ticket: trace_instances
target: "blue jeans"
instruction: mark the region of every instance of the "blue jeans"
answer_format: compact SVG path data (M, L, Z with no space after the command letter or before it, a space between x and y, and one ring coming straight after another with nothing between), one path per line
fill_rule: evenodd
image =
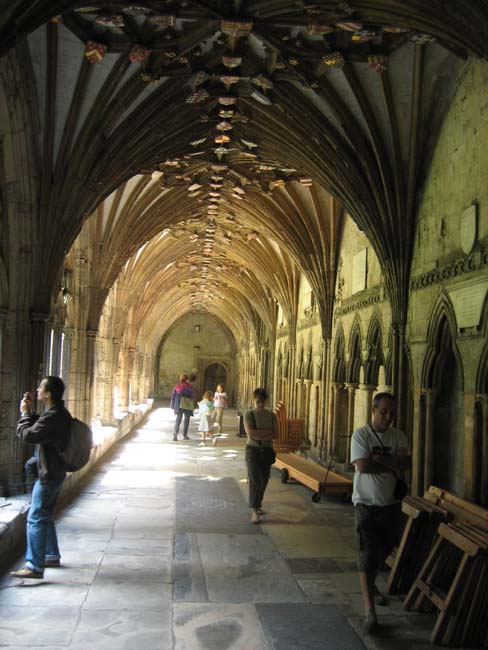
M37 479L33 488L30 507L27 519L27 541L26 566L34 571L43 572L46 560L55 560L60 559L60 555L53 516L54 509L63 481L54 483L42 483Z
M174 437L176 437L179 432L180 425L183 418L184 418L183 425L183 434L185 438L188 433L190 417L193 415L193 411L188 410L184 409L179 409L177 414L174 431Z

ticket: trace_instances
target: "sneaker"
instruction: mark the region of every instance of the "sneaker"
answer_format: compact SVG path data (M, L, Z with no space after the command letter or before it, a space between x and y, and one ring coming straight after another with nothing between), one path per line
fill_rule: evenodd
M363 631L368 634L373 634L378 631L379 627L377 616L375 610L371 609L366 616L363 621L362 626Z
M183 440L188 440L186 441L190 440L190 437L189 436L183 436Z
M212 439L212 445L214 448L217 444L217 438L215 435Z
M260 521L259 512L254 510L253 511L251 517L251 522L255 524L259 523Z
M61 564L60 559L52 559L50 560L45 560L45 568L57 568L61 566Z
M24 578L43 579L43 572L35 571L27 567L25 567L17 571L10 572L10 576L16 578Z
M206 445L206 443L202 441L203 442L198 443L198 446L201 447L205 447Z

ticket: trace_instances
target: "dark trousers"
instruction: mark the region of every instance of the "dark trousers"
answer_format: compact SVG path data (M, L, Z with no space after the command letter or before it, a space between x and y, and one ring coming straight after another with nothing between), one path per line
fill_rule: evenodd
M189 410L183 409L179 409L176 419L175 424L174 433L175 437L179 432L180 425L183 418L184 418L183 427L183 434L186 438L188 432L190 417L192 416L193 412Z
M375 573L380 570L394 547L401 529L402 517L401 504L397 503L383 507L366 505L358 502L355 507L355 521L359 547L358 552L358 570L368 573Z
M275 458L275 454L273 448L269 447L259 447L247 446L245 455L248 474L249 490L249 508L258 509L261 507L264 494L270 475L271 466L274 462Z

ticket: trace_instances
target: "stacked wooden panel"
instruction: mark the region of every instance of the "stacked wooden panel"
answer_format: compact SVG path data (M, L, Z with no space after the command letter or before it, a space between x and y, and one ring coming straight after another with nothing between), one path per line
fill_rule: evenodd
M402 510L406 517L406 523L398 547L390 557L388 563L391 567L387 583L387 591L392 594L406 594L410 589L415 578L423 565L436 538L439 524L450 520L452 516L448 511L420 497L406 496L402 503Z
M443 523L439 526L437 539L405 600L405 608L416 611L429 611L435 608L439 611L431 637L433 643L455 647L488 647L488 627L487 623L488 601L488 532L472 524Z
M275 408L275 412L278 422L278 430L279 434L274 443L275 452L291 452L296 451L301 448L304 438L304 419L287 419L286 405L282 402L278 402Z

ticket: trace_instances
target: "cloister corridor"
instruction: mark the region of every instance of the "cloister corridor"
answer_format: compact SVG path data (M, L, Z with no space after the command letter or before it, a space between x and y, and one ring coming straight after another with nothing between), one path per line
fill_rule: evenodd
M265 499L266 514L261 525L251 525L246 501L247 487L242 438L236 437L236 411L230 410L225 414L224 433L215 447L198 448L197 423L192 419L189 442L172 442L173 413L163 406L150 413L146 421L115 447L84 485L78 497L60 512L57 521L63 566L47 570L43 581L19 581L4 575L0 583L0 645L11 650L239 650L317 650L404 649L426 650L432 617L405 613L395 596L380 613L385 624L382 635L374 639L361 635L362 605L356 571L352 505L331 496L313 504L310 491L296 483L282 484L275 469Z

